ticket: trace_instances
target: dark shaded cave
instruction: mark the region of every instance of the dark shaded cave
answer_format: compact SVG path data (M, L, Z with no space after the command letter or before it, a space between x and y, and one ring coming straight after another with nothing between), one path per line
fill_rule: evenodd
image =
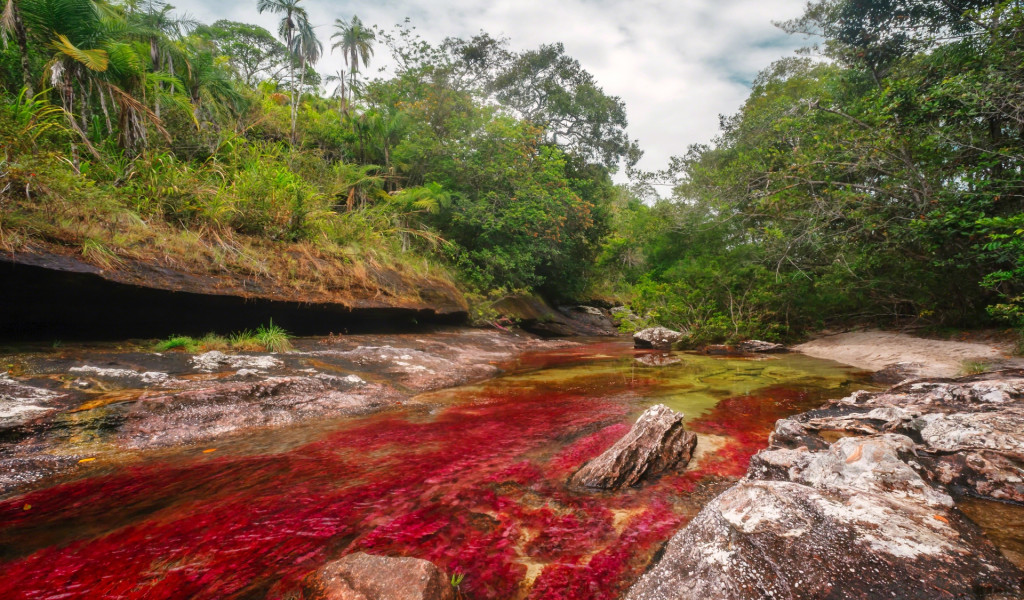
M295 335L326 335L330 333L366 333L412 331L426 326L459 324L465 321L465 313L438 314L434 311L403 308L351 308L337 304L312 304L157 289L112 282L96 274L57 270L0 260L0 341L117 340L135 338L160 338L172 335L201 335L212 331L223 334L257 327L271 321Z

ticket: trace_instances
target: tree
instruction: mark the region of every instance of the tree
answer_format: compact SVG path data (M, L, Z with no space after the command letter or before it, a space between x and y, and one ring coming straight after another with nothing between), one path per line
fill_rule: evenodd
M13 34L15 38L19 48L23 82L27 97L33 97L33 90L29 62L29 54L27 34L18 5L16 0L8 0L0 19L0 35L6 48L8 33Z
M516 115L544 128L549 140L569 152L612 168L623 160L631 167L639 158L639 150L626 133L627 120L624 103L619 98L606 95L589 72L583 69L579 62L565 54L563 45L559 44L543 45L537 50L524 52L516 56L502 70L490 85L490 91L499 103L512 109Z
M198 27L194 32L195 35L212 43L220 55L224 56L243 82L248 86L253 87L263 79L280 83L281 75L286 72L290 63L287 48L268 31L259 26L220 19L211 25Z
M289 79L291 83L291 99L292 115L291 140L294 145L296 139L296 125L297 105L300 92L296 84L295 69L297 60L294 59L296 47L295 39L303 30L310 29L308 15L305 9L299 6L300 0L257 0L257 8L259 13L270 12L283 15L279 25L279 37L283 40L286 47L292 54L293 60L289 60Z
M373 43L376 39L376 33L371 29L366 27L357 16L353 15L352 20L336 19L334 26L337 31L331 36L331 40L336 40L332 46L332 52L336 49L340 49L350 75L350 82L349 89L350 99L354 98L354 93L360 60L364 66L368 66L369 59L373 54Z

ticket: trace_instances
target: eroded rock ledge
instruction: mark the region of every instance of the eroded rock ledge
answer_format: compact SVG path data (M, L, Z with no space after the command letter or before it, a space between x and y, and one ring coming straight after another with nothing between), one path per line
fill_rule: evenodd
M778 422L769 448L753 457L746 477L713 501L669 542L661 559L630 589L626 600L793 598L1009 599L1023 597L1024 575L954 506L953 495L962 494L1020 502L1024 497L1019 474L1024 458L1024 373L1015 372L952 380L910 382L881 393L859 392L814 411Z

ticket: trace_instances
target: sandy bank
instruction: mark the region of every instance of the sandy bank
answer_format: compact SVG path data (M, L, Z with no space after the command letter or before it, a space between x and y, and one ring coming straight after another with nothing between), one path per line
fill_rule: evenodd
M908 334L880 331L863 331L837 334L819 338L794 347L793 349L814 357L833 360L868 370L879 370L895 363L910 363L917 365L914 370L921 376L936 377L948 377L962 374L964 361L978 361L1007 366L1024 367L1024 359L1011 357L1012 348L1009 344L998 342L968 342L919 338Z

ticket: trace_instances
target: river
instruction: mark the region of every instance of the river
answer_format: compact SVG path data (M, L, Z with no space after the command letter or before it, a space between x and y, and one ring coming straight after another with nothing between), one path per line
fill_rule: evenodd
M660 546L714 496L744 474L750 456L765 446L774 421L865 386L864 372L797 354L741 358L634 351L628 342L590 341L570 348L527 353L501 367L505 374L478 383L415 395L393 408L367 415L316 419L291 426L254 428L197 444L148 451L123 462L111 458L0 503L0 599L166 598L299 598L298 585L304 575L327 561L355 551L428 559L448 573L465 574L460 589L466 599L616 598L643 572ZM656 402L686 413L687 427L698 434L697 454L685 472L667 475L641 486L615 493L569 491L564 482L576 469L627 432L639 413Z

